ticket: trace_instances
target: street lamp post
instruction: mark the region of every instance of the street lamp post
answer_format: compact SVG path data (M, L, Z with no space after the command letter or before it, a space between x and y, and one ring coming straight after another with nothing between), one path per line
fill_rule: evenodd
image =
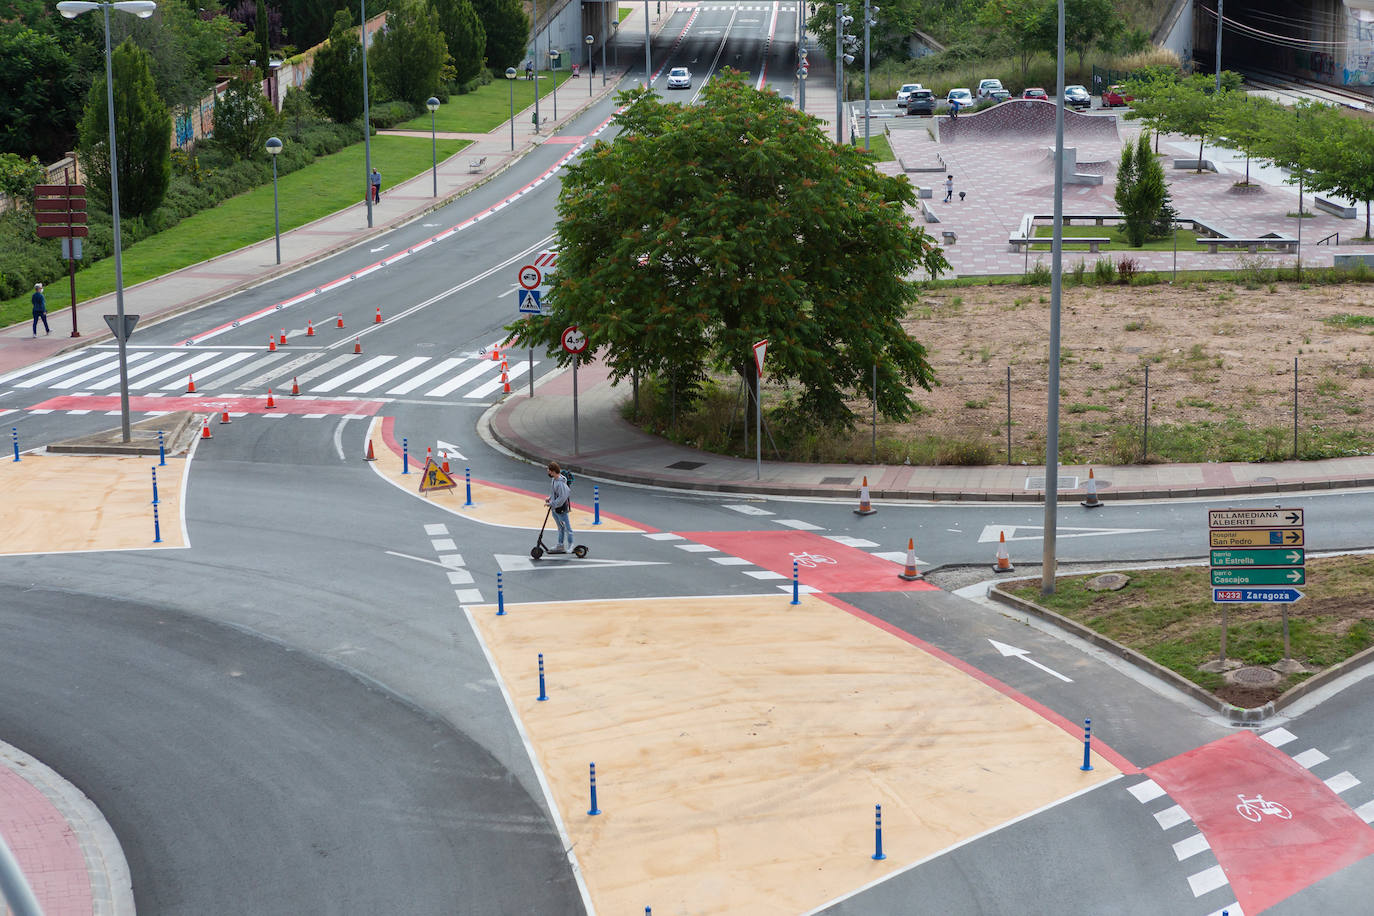
M504 73L508 81L510 92L510 123L511 135L510 146L512 152L515 145L514 120L513 91L514 81L516 77L516 71L514 67L508 67Z
M557 49L550 47L548 53L551 71L550 78L554 80L554 90L551 94L553 109L553 118L556 124L558 120L557 107L557 63L560 53ZM550 45L551 43L551 34L550 36Z
M583 39L587 47L587 68L588 72L587 74L589 94L589 100L592 96L593 86L590 78L591 74L592 60L592 46L594 42L594 36L589 34Z
M649 10L649 4L648 0L644 0L645 34L645 78L644 85L647 90L651 83L651 40Z
M869 0L865 0L864 29L864 103L865 125L865 150L870 150L870 127L871 121L870 98L870 55L869 51L870 37L870 26L877 24L876 16L880 9L876 6L870 6Z
M265 146L272 159L273 167L274 213L274 226L276 246L276 263L280 265L281 259L279 209L277 175L277 158L283 147L282 141L274 135L266 141Z
M373 205L370 181L371 168L370 159L370 122L367 57L367 19L365 11L365 0L360 0L363 75L364 114L363 118L365 147L364 193L368 227L373 228Z
M142 18L149 18L156 8L155 0L117 0L113 2L97 2L93 0L64 0L56 5L63 18L73 19L84 12L101 9L104 17L104 27L110 179L116 291L116 331L120 384L122 442L131 442L126 331L123 295L122 263L115 119L110 40L110 8L130 13Z
M433 196L437 199L437 137L435 125L435 116L440 103L437 97L431 97L427 100L426 105L431 114L432 158Z
M606 84L607 79L606 68L606 42L603 41L601 50L602 52L602 80L603 88ZM604 4L601 25L600 30L604 36Z

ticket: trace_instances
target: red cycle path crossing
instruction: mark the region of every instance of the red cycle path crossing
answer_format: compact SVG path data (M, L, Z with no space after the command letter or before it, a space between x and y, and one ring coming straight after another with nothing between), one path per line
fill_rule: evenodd
M765 569L791 577L794 558L800 562L800 582L826 593L938 590L923 580L907 581L898 577L904 566L806 531L774 531L680 532L684 537L749 561Z
M1240 732L1147 768L1145 772L1189 814L1206 839L1246 915L1253 916L1374 852L1374 830L1335 792L1287 754L1249 732ZM1284 807L1292 817L1264 813L1258 802L1246 806L1247 818L1238 808L1244 799L1260 798Z

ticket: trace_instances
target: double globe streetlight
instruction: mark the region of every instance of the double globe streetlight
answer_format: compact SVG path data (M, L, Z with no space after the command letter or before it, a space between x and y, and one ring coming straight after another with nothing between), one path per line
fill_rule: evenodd
M274 136L268 138L265 144L266 151L271 156L273 167L274 219L274 225L276 248L276 262L279 266L281 262L280 231L277 173L277 158L283 147L282 141Z
M152 0L118 0L114 2L97 2L93 0L63 0L56 5L63 18L73 19L78 15L98 9L102 10L104 19L105 63L106 74L109 158L116 292L116 324L112 326L117 340L120 385L122 442L131 442L127 349L128 328L125 320L123 296L121 238L118 183L118 166L110 38L110 9L114 9L146 19L152 15L158 5Z
M513 152L515 146L514 117L513 91L514 81L516 77L516 71L514 67L508 67L505 72L510 88L510 126L511 134L510 147Z
M592 47L595 40L593 35L589 34L585 36L584 41L587 47L587 74L589 93L589 100L592 96L592 82L591 78L592 64Z
M437 97L430 97L426 102L426 106L431 114L432 156L433 196L437 199L437 135L435 125L436 112L440 106L440 102Z

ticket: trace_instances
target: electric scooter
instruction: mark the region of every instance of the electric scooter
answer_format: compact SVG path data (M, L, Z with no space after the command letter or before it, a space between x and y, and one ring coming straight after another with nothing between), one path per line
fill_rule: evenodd
M544 544L542 538L551 513L551 507L548 507L537 538L536 545L530 550L530 556L535 560L539 560L545 554L550 552L548 547ZM587 555L588 549L585 545L580 544L575 546L571 552L574 557L581 559Z

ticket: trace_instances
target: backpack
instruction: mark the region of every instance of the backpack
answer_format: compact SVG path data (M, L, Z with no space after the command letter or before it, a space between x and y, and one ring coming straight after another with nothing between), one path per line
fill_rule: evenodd
M574 483L575 476L571 471L563 470L561 473L570 489Z

